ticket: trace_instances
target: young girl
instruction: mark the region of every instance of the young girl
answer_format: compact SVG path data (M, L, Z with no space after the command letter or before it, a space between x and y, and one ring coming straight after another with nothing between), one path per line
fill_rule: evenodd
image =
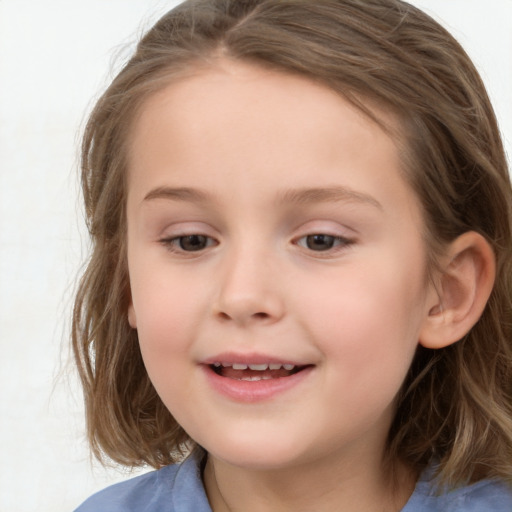
M188 0L162 18L143 38L133 56L96 105L87 126L83 145L82 182L93 252L77 295L74 313L73 346L85 393L89 439L95 454L128 466L150 465L158 470L106 489L83 503L78 512L333 511L369 512L512 511L512 354L511 311L512 277L511 188L496 119L479 76L464 51L445 30L421 11L399 0Z

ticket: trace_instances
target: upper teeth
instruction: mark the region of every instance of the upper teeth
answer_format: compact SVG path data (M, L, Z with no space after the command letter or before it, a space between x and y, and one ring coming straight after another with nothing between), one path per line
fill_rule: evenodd
M221 362L217 362L213 364L216 367L224 366L222 367L231 367L235 370L247 370L247 369L259 371L272 370L278 370L282 368L289 371L294 369L296 365L290 364L272 363L254 364L232 363Z

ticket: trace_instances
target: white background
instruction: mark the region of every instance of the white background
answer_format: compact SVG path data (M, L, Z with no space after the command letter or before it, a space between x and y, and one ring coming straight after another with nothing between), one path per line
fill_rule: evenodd
M119 67L141 33L177 2L170 0L0 0L0 458L0 512L69 512L94 491L127 476L126 471L115 469L105 470L90 461L85 441L81 397L72 368L68 361L68 337L71 302L77 272L87 253L87 245L77 185L77 159L79 134L94 99ZM415 4L424 8L444 23L463 44L478 66L488 87L497 111L509 155L512 149L512 0L414 0Z

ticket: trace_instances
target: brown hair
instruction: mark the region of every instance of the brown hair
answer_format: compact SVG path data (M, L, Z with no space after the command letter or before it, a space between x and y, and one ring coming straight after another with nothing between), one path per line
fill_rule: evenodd
M404 132L404 165L406 174L423 207L432 262L442 245L470 229L481 233L491 244L497 259L496 285L481 319L466 337L448 348L433 350L419 348L399 397L396 416L389 435L389 454L419 469L438 460L442 482L453 485L488 477L500 477L512 482L512 368L511 315L512 279L511 190L506 161L495 116L480 77L465 52L447 31L423 12L399 0L188 0L164 16L141 40L134 55L99 100L87 124L82 147L82 181L88 227L92 238L92 255L79 286L73 316L73 347L84 389L89 439L95 454L131 466L146 464L157 467L176 461L190 440L160 400L148 377L139 350L136 331L128 326L127 309L130 300L125 245L126 160L128 132L144 99L197 65L211 65L219 55L308 77L335 90L370 115L365 98L394 111Z

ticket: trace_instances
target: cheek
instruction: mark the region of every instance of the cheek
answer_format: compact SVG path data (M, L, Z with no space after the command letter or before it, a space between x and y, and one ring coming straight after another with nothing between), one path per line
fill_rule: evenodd
M188 390L191 384L188 380L191 374L190 348L196 335L196 327L192 319L197 317L192 312L198 306L186 297L181 297L181 294L161 281L148 279L142 286L134 286L134 307L137 317L137 329L140 349L147 372L157 392L169 410L176 417L176 411L181 411L186 403Z
M315 291L308 308L304 303L302 309L306 313L312 339L316 339L319 347L326 357L326 361L332 361L333 372L342 367L341 375L347 376L351 383L360 382L364 386L364 381L377 375L384 380L392 379L393 385L400 384L408 369L417 346L422 321L424 286L421 272L404 272L403 267L381 257L378 261L350 267L350 271L339 275L339 279L329 279L308 288Z
M199 325L199 320L203 314L201 307L202 302L198 291L193 288L191 280L187 280L187 287L182 284L183 278L178 275L171 275L167 272L147 271L141 274L135 271L130 275L131 283L133 316L135 317L141 351L149 371L154 368L171 363L178 355L186 353L187 349L193 341Z

